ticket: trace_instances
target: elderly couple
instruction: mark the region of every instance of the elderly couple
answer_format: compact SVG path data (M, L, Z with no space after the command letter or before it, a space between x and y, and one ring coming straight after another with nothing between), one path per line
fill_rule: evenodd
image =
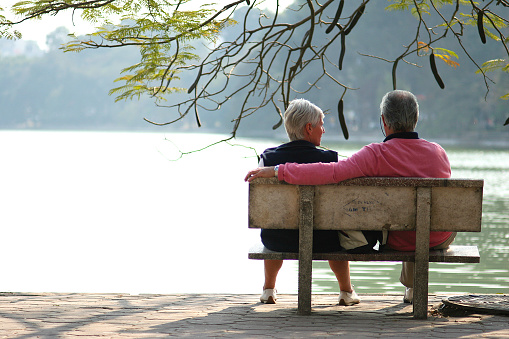
M327 184L358 177L418 177L449 178L451 173L449 161L444 149L437 144L419 138L415 129L419 113L419 107L416 97L408 91L397 90L387 93L383 98L381 104L381 119L386 137L383 142L368 145L348 158L338 160L337 152L318 149L324 131L322 110L305 99L293 100L284 114L285 126L290 142L266 150L262 153L259 168L249 171L245 179L247 181L262 177L276 177L291 184L312 185ZM359 303L360 299L351 285L349 265L349 261L328 261L338 281L340 290L339 304L347 306ZM261 230L262 241L267 248L276 251L298 251L298 230ZM260 299L263 303L275 303L277 298L275 286L277 275L283 263L281 260L264 260L265 281ZM331 252L341 250L337 231L314 231L313 252ZM414 251L416 242L414 231L390 231L387 240L387 245L392 249L402 251ZM403 301L411 304L413 297L413 282L414 266L413 262L403 262L400 281L406 287ZM446 248L454 239L456 233L446 232L430 232L430 248Z

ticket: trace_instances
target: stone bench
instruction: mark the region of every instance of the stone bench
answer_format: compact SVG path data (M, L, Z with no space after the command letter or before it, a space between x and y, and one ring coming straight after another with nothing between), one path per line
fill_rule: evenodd
M299 229L299 253L283 253L270 251L260 244L251 249L248 256L251 259L266 259L299 260L298 303L298 313L309 314L311 309L312 260L385 261L415 261L413 308L414 319L427 319L429 262L479 263L480 258L477 246L462 246L454 245L445 250L429 251L429 231L481 232L483 180L420 178L357 178L330 185L292 185L279 181L275 178L265 179L260 178L249 183L249 228L284 229ZM381 253L365 254L351 254L342 252L328 253L312 253L313 230L324 230L415 230L417 241L415 252L403 252L387 250Z

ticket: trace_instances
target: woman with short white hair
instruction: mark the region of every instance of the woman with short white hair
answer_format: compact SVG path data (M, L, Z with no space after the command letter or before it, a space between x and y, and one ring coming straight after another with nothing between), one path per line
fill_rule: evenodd
M273 166L286 163L312 163L319 162L326 163L338 161L338 156L336 152L317 148L321 143L321 138L325 131L323 125L324 114L320 108L305 99L297 99L290 102L288 107L284 114L284 123L290 142L265 150L261 155L259 166ZM298 252L299 235L298 230L282 230L262 229L261 238L264 245L271 250L281 252ZM337 278L340 289L339 303L345 305L352 305L361 301L353 289L350 280L349 261L329 261L330 266ZM283 264L283 260L264 260L265 279L261 301L265 303L275 303L277 298L275 286L277 275ZM332 252L341 250L338 231L313 231L313 252Z

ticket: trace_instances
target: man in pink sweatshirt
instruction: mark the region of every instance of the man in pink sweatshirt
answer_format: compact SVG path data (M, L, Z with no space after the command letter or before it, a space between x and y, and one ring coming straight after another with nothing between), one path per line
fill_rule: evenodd
M348 158L332 163L299 164L291 163L282 164L274 167L266 167L250 170L244 180L249 181L259 177L276 177L280 180L293 184L308 185L316 185L333 183L352 178L363 177L412 177L435 178L449 178L451 174L449 160L443 148L437 144L419 138L415 128L418 120L419 108L416 97L408 91L396 90L388 93L383 97L380 107L384 131L387 136L382 143L374 143L366 146ZM387 245L393 249L403 251L415 251L415 231L391 231L388 236ZM402 269L400 280L406 288L404 302L412 302L413 296L413 270L414 266L412 262L404 262ZM430 248L446 248L454 239L456 233L446 232L430 232Z

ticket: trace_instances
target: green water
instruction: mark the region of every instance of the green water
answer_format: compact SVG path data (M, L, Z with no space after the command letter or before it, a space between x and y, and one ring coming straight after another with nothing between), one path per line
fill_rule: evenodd
M481 255L481 262L477 264L430 263L429 284L430 293L450 292L473 293L509 293L509 152L504 150L473 150L449 149L445 147L451 163L453 177L462 178L484 179L482 230L480 233L459 233L454 243L458 245L477 245ZM401 263L369 262L351 262L351 279L357 291L363 293L382 293L401 292L402 286L399 282ZM337 291L337 284L326 262L316 262L314 268L314 292L330 292ZM344 150L344 154L350 151Z

